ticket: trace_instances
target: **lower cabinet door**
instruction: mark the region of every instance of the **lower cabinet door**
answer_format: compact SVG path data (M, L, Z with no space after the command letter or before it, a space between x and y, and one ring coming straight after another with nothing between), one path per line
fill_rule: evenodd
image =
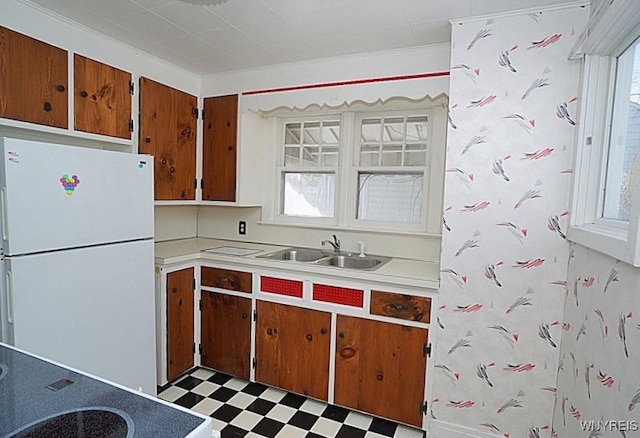
M173 380L194 366L194 292L193 288L194 268L188 268L173 272L167 274L167 355L168 359L167 374L168 382Z
M201 364L225 373L249 380L250 374L251 310L251 299L222 293L202 291L201 298L202 302L201 321Z
M331 313L263 301L257 301L257 313L255 346L256 362L255 380L270 385L326 401L328 397L328 388L330 349Z
M335 363L335 404L367 412L408 424L421 427L423 418L421 407L424 398L426 367L426 359L423 354L423 348L427 342L428 330L424 329L342 315L338 315Z

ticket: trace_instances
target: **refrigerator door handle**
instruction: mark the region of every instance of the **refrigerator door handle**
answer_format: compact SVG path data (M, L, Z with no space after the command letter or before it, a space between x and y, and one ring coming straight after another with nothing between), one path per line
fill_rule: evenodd
M11 273L9 270L6 274L6 280L7 302L7 321L9 324L13 324L13 285Z
M2 187L0 190L0 195L2 218L2 236L4 241L8 241L8 221L7 206L7 202L6 187Z

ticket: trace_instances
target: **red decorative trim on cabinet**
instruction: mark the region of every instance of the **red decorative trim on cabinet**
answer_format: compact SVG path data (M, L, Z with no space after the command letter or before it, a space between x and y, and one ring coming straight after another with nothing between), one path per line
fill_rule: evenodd
M270 277L261 276L260 281L260 291L301 298L302 298L303 290L303 285L302 281L289 280Z
M313 299L317 301L321 301L358 307L363 307L363 303L364 291L362 290L331 286L319 284L313 284Z

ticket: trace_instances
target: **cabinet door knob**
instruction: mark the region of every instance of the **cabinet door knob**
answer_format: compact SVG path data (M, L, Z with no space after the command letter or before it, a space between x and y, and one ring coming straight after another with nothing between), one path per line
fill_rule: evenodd
M229 145L231 146L228 146L228 151L232 151L233 150L233 146Z
M248 317L247 313L242 313L241 317L243 318L241 319L246 319Z
M343 332L341 332L337 335L341 338L345 338L345 333Z
M175 287L173 287L172 290L173 293L177 293L178 289Z
M378 374L376 377L377 380L379 381L383 381L384 377L382 374Z
M89 95L88 94L87 92L83 90L83 91L80 92L81 97L85 98Z
M55 88L60 92L64 92L66 88L64 85L60 84Z
M169 169L169 171L171 174L175 173L175 167L171 166Z
M181 307L182 305L182 299L179 299L178 305Z
M151 142L151 138L150 137L146 137L144 141L146 142L144 143L149 143Z
M44 102L44 104L43 108L45 112L50 112L52 110L52 106L51 106L50 102Z
M306 336L307 341L311 342L313 339L313 337L309 332Z
M273 334L273 330L270 328L269 327L266 331L266 332L268 335L272 335Z
M323 336L324 335L327 333L327 329L325 328L321 328L320 332Z

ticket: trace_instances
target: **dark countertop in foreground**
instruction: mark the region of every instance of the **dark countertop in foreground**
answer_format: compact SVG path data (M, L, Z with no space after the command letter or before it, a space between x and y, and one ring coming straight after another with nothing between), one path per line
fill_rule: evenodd
M0 437L10 437L47 417L51 417L81 409L85 414L85 420L89 417L88 410L103 411L108 418L105 422L113 424L114 417L128 426L129 432L115 432L105 436L148 437L203 437L211 437L211 420L142 393L138 393L119 386L49 362L0 343ZM62 379L68 379L74 383L56 391L47 388L47 386ZM14 436L50 436L49 430L38 430L38 435L19 434ZM75 437L77 431L71 430L55 436Z

